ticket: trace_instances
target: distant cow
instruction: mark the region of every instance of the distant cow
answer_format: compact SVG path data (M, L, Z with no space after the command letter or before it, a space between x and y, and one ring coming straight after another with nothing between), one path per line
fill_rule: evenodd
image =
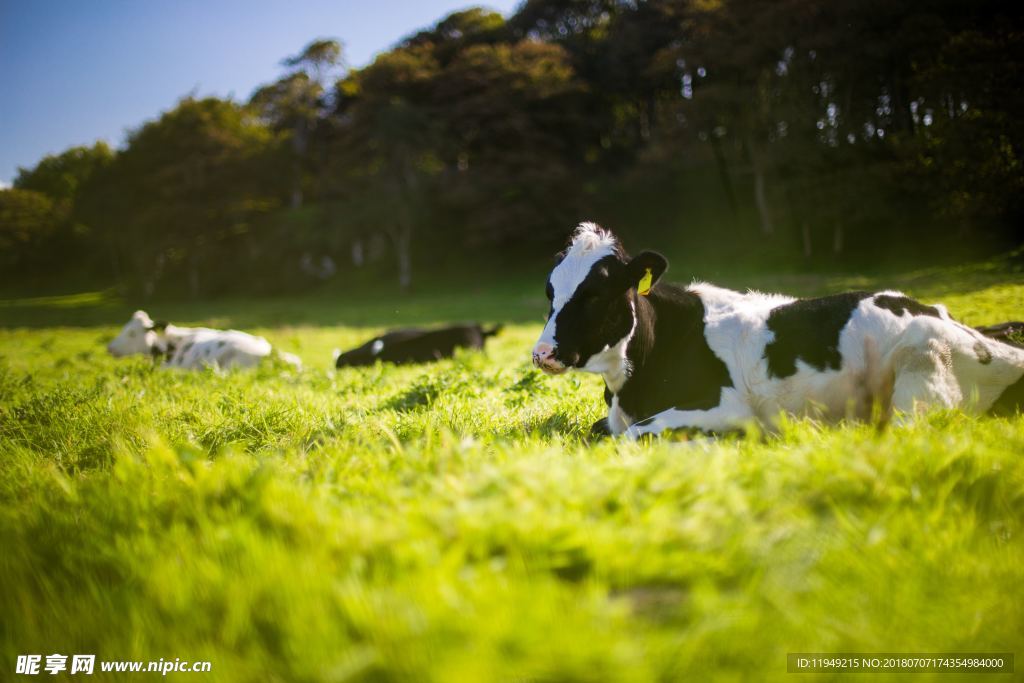
M401 364L430 362L453 356L456 348L482 349L487 338L496 335L503 327L499 325L486 330L479 324L464 324L431 329L405 328L388 332L372 339L359 347L337 355L335 362L336 367L371 365L377 361Z
M993 338L1018 347L1024 348L1024 322L1018 321L1013 321L993 325L981 326L975 328L987 337Z
M116 338L107 345L108 352L115 357L142 354L164 359L164 366L185 369L195 369L212 366L224 369L253 366L274 353L270 343L266 339L235 330L224 331L205 328L187 328L152 320L146 312L140 310L135 312ZM301 360L292 354L277 352L281 359L297 368L301 367Z
M604 375L609 417L594 426L595 430L632 437L681 427L713 432L737 429L752 420L770 424L781 414L812 415L832 420L873 413L874 406L907 414L929 407L962 408L971 412L1012 413L1024 406L1024 351L955 321L941 305L923 305L897 292L851 292L810 299L732 291L699 282L686 287L658 282L668 265L664 256L648 250L630 258L614 234L588 222L579 226L546 283L550 304L549 319L533 351L533 363L551 375L574 368Z

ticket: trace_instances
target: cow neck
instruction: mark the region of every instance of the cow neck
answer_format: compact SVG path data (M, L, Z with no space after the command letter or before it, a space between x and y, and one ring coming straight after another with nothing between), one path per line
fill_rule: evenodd
M648 375L664 371L664 368L658 369L651 367L659 324L659 313L671 316L681 315L685 316L692 310L693 323L700 323L703 319L703 309L699 302L699 297L691 292L674 285L660 285L652 289L649 295L643 296L631 292L636 319L634 330L626 349L626 357L629 368L627 380L613 393L620 394L627 385L638 382L643 383ZM693 333L702 334L700 324L689 326ZM684 339L673 340L673 345L684 346ZM691 308L696 304L696 309Z
M179 343L193 332L192 328L179 327L174 325L168 324L165 328L157 333L157 338L155 346L159 353L155 355L172 355Z
M654 335L653 330L656 319L656 310L646 296L639 296L634 290L630 295L634 318L633 330L625 341L626 346L623 367L617 372L605 374L606 387L614 394L618 394L633 378L642 373L654 342Z

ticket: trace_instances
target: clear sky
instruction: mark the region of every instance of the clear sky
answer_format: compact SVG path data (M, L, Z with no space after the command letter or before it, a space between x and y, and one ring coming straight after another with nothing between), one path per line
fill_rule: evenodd
M276 0L0 0L0 188L14 180L18 166L33 167L42 156L103 138L113 145L121 145L126 131L161 113L186 94L229 96L245 100L257 86L281 75L280 61L320 36L341 39L347 61L354 66L361 66L411 32L430 25L453 11L478 4L509 14L520 2L514 0Z

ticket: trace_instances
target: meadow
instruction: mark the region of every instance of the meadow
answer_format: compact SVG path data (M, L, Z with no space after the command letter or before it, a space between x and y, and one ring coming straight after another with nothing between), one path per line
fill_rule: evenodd
M402 298L387 290L360 299L329 291L299 298L151 305L153 317L253 330L306 361L299 373L279 364L234 374L163 372L146 358L112 359L102 349L136 306L108 293L0 301L0 679L9 680L18 654L95 653L99 659L209 660L211 672L170 676L214 681L731 681L785 678L788 652L1024 652L1024 418L998 419L938 411L910 426L826 425L807 420L786 422L779 431L716 441L672 437L639 443L589 439L589 426L604 413L600 379L584 375L545 377L530 366L528 352L541 327L543 280L443 288ZM855 287L900 287L926 301L942 300L965 323L991 323L1024 317L1024 272L1007 260L882 278L766 277L742 283L805 294ZM332 370L331 349L354 345L388 325L467 319L506 323L506 330L485 349L431 365ZM914 679L958 680L958 675L914 675Z

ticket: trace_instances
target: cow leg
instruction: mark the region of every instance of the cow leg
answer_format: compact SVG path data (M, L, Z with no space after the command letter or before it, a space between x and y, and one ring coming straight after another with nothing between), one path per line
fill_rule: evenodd
M710 432L726 432L740 429L755 416L747 405L741 401L733 391L727 389L723 394L723 399L719 406L706 410L692 410L668 409L631 425L623 434L632 440L647 434L660 434L662 431L687 428Z
M596 438L610 436L612 433L609 423L608 418L602 418L593 424L590 430L590 436Z

